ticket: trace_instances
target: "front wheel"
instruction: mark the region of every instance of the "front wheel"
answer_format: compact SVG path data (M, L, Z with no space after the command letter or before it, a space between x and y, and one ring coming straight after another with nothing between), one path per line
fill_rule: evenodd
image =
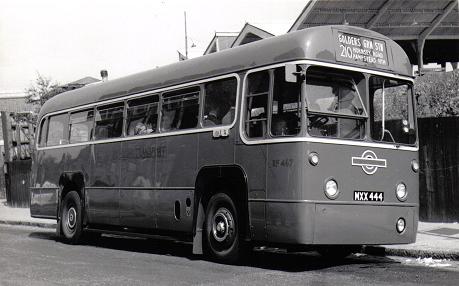
M61 213L60 217L61 235L65 242L72 244L77 244L80 240L82 233L82 211L81 200L79 194L75 191L71 191L66 194L62 202Z
M229 196L223 193L219 193L211 197L208 204L206 212L205 229L205 246L206 254L215 260L226 263L234 263L238 260L240 253L239 223L237 210L233 202Z

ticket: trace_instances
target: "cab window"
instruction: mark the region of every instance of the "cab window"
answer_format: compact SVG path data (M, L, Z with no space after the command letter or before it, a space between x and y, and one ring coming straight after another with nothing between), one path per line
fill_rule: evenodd
M301 83L291 83L285 81L285 67L274 69L273 101L272 102L271 135L274 137L297 135L300 131L301 127Z
M246 96L245 127L245 132L249 138L256 138L263 137L266 135L268 119L268 102L270 83L270 75L269 71L258 72L249 74L247 78L248 89L248 93Z
M365 79L363 75L359 73L328 68L320 67L311 67L307 69L306 78L306 91L308 127L309 134L313 136L352 139L363 139L365 135L365 121L367 114L360 93L364 94L364 87Z

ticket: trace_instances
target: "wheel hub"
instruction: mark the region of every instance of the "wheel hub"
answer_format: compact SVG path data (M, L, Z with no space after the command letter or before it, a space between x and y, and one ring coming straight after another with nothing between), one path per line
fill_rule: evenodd
M74 207L70 207L67 213L67 226L71 229L73 229L75 227L76 223L76 215L77 217L76 211Z
M226 239L232 235L234 228L234 222L232 214L225 208L222 208L218 209L213 218L212 231L213 236L216 241L221 242L225 241Z

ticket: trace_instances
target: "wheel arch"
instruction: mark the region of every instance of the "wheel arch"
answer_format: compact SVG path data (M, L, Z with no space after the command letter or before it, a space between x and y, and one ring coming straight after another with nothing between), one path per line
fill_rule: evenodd
M59 179L59 188L58 203L57 214L58 222L60 219L61 203L66 194L71 191L75 191L79 194L83 208L84 208L85 196L84 188L85 186L85 179L83 173L79 171L73 172L63 172ZM85 218L84 221L85 223Z
M242 234L243 239L250 238L249 218L248 207L248 193L247 176L243 168L238 165L214 165L210 166L205 166L200 169L196 177L195 186L195 190L193 206L195 211L193 213L193 254L203 254L203 246L202 233L204 225L207 203L212 195L220 191L224 191L234 202L239 213L239 221L242 225L240 229ZM222 184L226 187L221 188Z

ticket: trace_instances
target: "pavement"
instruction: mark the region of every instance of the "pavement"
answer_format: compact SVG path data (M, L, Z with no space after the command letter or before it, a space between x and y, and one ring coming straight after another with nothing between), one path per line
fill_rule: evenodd
M387 255L424 258L446 259L459 260L459 222L447 223L441 223L419 222L416 242L412 244L400 245L367 246L362 249L364 253L376 255ZM37 227L55 229L56 225L56 220L40 219L31 217L29 208L14 208L7 206L6 200L0 198L0 224L33 226Z

